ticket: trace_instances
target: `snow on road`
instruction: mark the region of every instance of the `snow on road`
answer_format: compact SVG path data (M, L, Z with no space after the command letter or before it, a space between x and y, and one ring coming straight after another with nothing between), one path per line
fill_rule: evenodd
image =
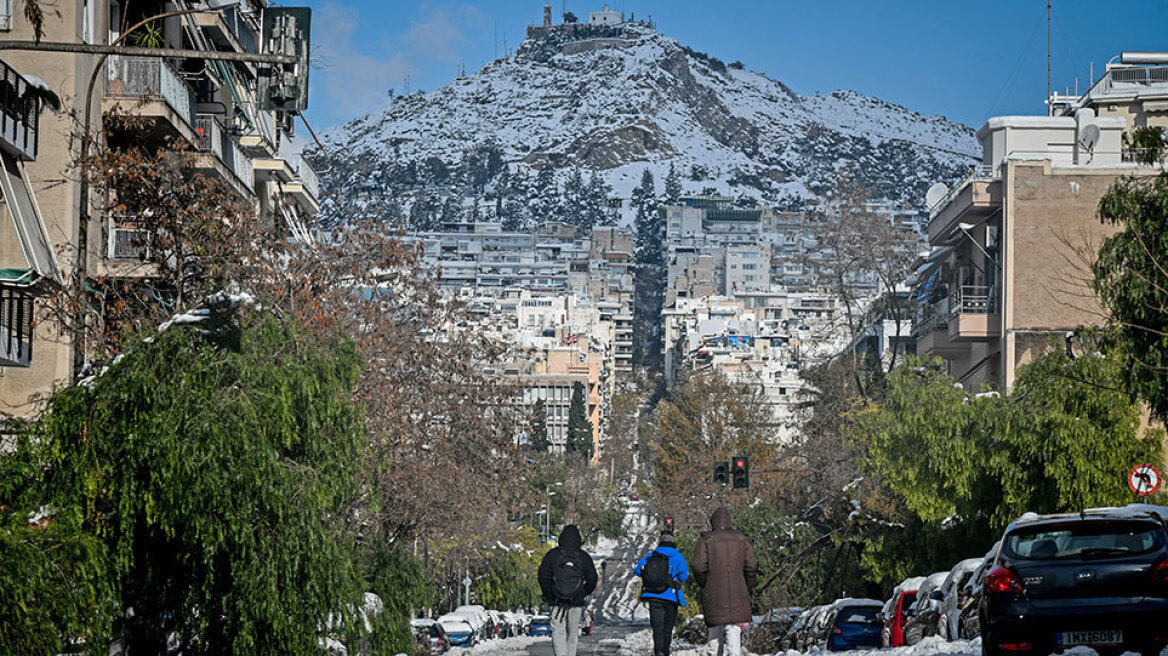
M938 637L931 637L914 646L879 651L880 656L980 656L980 640L950 642ZM548 642L549 638L518 637L504 640L497 640L479 644L465 652L469 656L527 656L529 647L537 643ZM641 656L652 652L652 639L650 630L646 629L628 634L623 640L604 640L605 646L618 647L620 656ZM683 641L675 641L671 656L709 656L703 649ZM1077 648L1066 652L1063 656L1096 656L1095 651L1084 648ZM872 656L873 650L849 652L832 652L841 656ZM788 651L773 656L803 656L802 652ZM807 654L821 654L817 648ZM744 656L750 653L744 650Z

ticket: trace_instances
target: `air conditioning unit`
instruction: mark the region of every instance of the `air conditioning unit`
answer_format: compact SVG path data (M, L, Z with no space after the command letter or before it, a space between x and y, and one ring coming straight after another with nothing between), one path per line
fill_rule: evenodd
M121 227L112 227L109 232L108 257L115 260L145 260L149 254L147 231L142 229Z

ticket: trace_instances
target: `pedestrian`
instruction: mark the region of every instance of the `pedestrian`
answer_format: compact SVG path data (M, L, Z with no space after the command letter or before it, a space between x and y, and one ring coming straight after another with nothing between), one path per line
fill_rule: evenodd
M634 573L642 578L642 588L641 599L648 604L655 656L668 656L679 607L687 605L680 584L689 578L689 568L682 554L677 550L674 534L668 531L661 534L658 547L641 558L634 568Z
M692 565L694 578L702 588L702 607L705 621L708 627L708 652L717 649L717 656L741 656L741 626L751 620L751 591L757 582L757 560L744 534L733 530L730 512L725 506L719 506L711 516L711 531L702 534L697 544Z
M581 620L587 596L595 590L598 580L596 569L591 557L582 548L582 538L577 526L569 524L561 532L557 546L548 552L541 562L538 572L538 578L544 602L551 606L552 642L554 656L576 656Z

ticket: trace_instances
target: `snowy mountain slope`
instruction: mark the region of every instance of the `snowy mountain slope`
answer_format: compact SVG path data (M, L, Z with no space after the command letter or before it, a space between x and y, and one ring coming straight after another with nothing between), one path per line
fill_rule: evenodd
M583 28L572 34L560 29L525 42L513 56L492 62L472 76L460 78L440 89L396 99L383 112L363 117L329 131L324 138L338 165L323 181L333 191L403 194L426 183L375 174L378 169L436 158L455 169L474 145L494 144L508 164L536 168L552 165L562 176L567 168L601 171L618 196L626 197L646 166L662 179L671 162L677 167L688 193L712 187L722 193L774 201L820 195L834 171L844 166L877 197L920 204L924 189L932 182L960 177L980 152L972 130L939 117L930 117L847 90L817 97L798 96L781 83L696 52L642 24L626 24L618 28Z

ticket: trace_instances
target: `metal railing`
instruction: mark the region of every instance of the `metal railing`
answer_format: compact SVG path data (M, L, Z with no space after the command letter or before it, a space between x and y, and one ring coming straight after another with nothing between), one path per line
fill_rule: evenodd
M0 136L18 151L24 154L26 158L32 160L36 158L37 150L37 138L39 123L39 102L30 92L32 88L26 79L4 62L0 60Z
M219 120L211 116L202 116L197 119L197 131L199 135L199 148L202 152L213 153L236 176L249 191L254 191L254 167L251 159L244 154L228 131L224 129Z
M946 207L969 185L975 181L991 181L1000 177L995 172L995 167L991 165L983 165L975 165L948 193L941 202L934 207L929 209L930 213L930 221L942 210Z
M0 366L12 366L27 367L31 365L33 342L33 297L25 291L16 288L0 286Z
M303 156L303 154L296 154L293 163L293 168L300 179L304 187L314 198L319 199L320 195L320 185L318 176L311 166Z
M118 55L109 57L106 64L107 71L105 89L106 97L115 98L138 98L152 95L161 97L168 105L192 127L196 124L195 110L196 104L193 90L185 83L174 69L160 57L134 57Z
M949 309L948 298L943 298L937 302L925 305L917 312L914 318L912 333L915 338L933 331L944 331L948 329Z
M241 13L236 7L232 7L220 12L222 19L229 29L235 36L243 50L246 52L258 52L258 36Z
M989 295L989 289L984 286L974 286L966 285L955 288L951 293L949 301L950 309L950 317L962 314L991 314L996 312L997 301Z
M225 132L224 137L224 161L235 174L243 183L247 189L254 192L254 165L251 159L243 153L238 144Z
M224 131L218 120L211 116L198 116L196 124L196 131L198 135L198 147L201 152L211 153L223 160L223 145Z

